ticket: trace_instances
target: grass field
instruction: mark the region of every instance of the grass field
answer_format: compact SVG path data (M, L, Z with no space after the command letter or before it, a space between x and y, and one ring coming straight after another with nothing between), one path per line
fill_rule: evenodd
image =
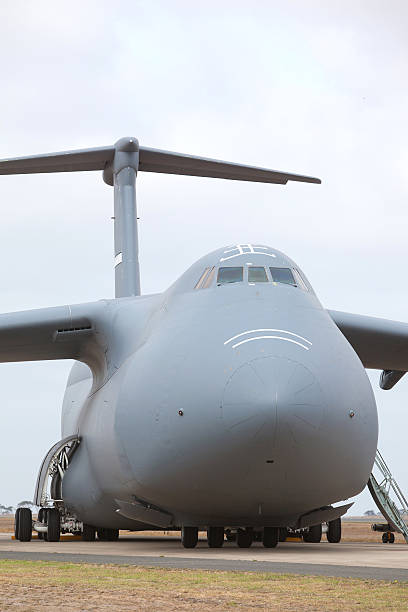
M408 607L408 585L404 583L368 580L267 574L257 573L154 569L136 567L23 561L0 561L0 609L24 612L67 609L71 612L140 610L145 611L165 610L169 612L196 609L204 612L239 609L246 610L272 610L300 612L322 610L329 612L338 611L406 611Z

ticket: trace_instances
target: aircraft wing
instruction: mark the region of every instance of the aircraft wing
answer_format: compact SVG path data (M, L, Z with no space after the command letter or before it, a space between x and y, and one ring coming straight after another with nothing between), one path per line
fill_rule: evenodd
M408 323L401 322L368 316L329 310L330 316L355 350L363 364L367 368L384 370L381 382L382 389L390 389L408 370Z
M86 304L70 305L2 314L0 316L0 362L12 362L41 360L74 359L87 363L94 371L102 366L105 359L106 348L104 335L101 323L103 312L106 307L104 301Z

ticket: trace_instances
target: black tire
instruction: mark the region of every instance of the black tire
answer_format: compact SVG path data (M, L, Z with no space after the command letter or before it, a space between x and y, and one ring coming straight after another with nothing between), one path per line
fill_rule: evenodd
M108 541L117 541L119 538L119 529L107 529L108 533L107 535Z
M14 532L15 539L17 540L18 538L19 518L20 510L22 509L18 508L17 509L15 513Z
M322 524L317 524L319 525L315 525L308 528L308 531L303 534L303 540L308 543L320 543L322 535Z
M96 533L96 528L87 524L83 524L82 535L82 540L85 541L95 541Z
M46 512L47 531L46 536L46 540L49 542L58 542L60 539L60 514L58 508L49 508Z
M219 548L223 546L224 538L224 527L216 526L212 526L207 529L207 536L208 546L211 548Z
M390 532L389 535L388 542L391 544L395 542L395 537L394 533Z
M102 541L114 541L118 539L119 537L119 529L99 528L97 531L98 539Z
M28 508L21 508L18 516L18 529L17 536L19 541L24 542L31 541L32 537L32 511Z
M248 548L252 545L253 539L253 534L252 530L248 529L239 529L237 533L237 543L238 547L243 548Z
M277 545L279 540L280 532L279 528L271 527L266 527L264 528L263 537L263 546L267 548L275 548Z
M284 528L279 528L279 542L285 542L288 536L288 531L286 527L282 527Z
M183 526L181 534L181 541L184 548L195 548L198 542L198 527L187 526Z
M341 534L342 530L341 523L341 519L339 518L328 522L328 529L326 535L328 542L333 543L339 543L341 540Z
M382 534L382 542L386 544L387 542L388 544L388 533L386 532Z

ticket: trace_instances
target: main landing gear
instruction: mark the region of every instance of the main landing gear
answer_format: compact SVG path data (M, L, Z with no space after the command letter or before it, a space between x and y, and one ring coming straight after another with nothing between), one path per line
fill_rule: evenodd
M18 508L15 515L15 526L14 531L15 535L15 539L25 542L30 541L32 537L32 511L28 508Z
M31 541L33 530L37 532L39 538L49 542L58 542L60 539L61 526L60 525L60 511L56 508L42 508L40 509L37 521L33 521L31 509L27 508L18 508L15 515L15 539L24 542Z
M95 541L97 534L98 540L105 541L116 541L119 537L119 530L108 528L96 528L92 526L78 522L76 519L67 517L62 510L57 507L42 507L39 511L37 521L33 520L30 508L18 508L15 515L15 539L25 542L32 540L32 531L37 532L38 538L48 542L59 542L61 533L70 533L74 535L81 535L83 541Z

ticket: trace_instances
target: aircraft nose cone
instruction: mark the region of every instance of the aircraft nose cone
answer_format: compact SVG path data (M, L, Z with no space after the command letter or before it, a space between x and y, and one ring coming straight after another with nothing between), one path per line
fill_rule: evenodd
M325 410L321 388L314 374L303 364L285 357L268 356L252 360L244 364L237 369L226 384L221 408L223 422L231 437L241 445L255 446L257 454L263 453L267 456L283 441L303 445L316 435L323 421Z

